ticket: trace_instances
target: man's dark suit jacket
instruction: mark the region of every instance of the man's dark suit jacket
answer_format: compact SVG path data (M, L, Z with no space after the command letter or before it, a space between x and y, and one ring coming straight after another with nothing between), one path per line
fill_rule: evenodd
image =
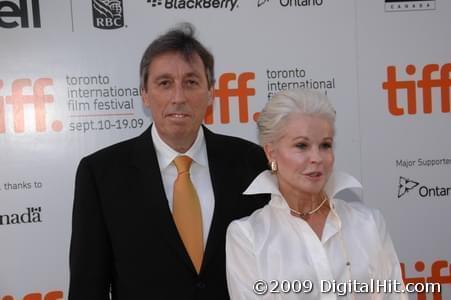
M201 271L197 274L178 234L167 200L149 127L141 136L110 146L82 159L77 170L74 199L70 256L70 277L69 300L102 300L111 298L117 300L156 299L205 299L212 300L229 299L226 283L225 258L225 237L227 227L232 220L246 216L267 203L269 197L265 195L245 196L241 194L256 176L266 168L266 160L260 147L250 142L238 138L215 134L204 128L209 167L215 200L215 206Z

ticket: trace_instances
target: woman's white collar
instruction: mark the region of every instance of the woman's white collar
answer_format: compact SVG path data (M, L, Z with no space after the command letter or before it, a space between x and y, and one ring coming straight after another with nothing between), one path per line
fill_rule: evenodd
M283 198L279 190L278 186L277 177L268 170L266 170L259 174L253 181L249 186L242 194L248 195L257 194L273 194L281 196ZM358 180L352 176L344 172L338 172L340 171L332 173L325 187L325 192L331 200L337 193L346 189L357 188L362 188L362 186Z

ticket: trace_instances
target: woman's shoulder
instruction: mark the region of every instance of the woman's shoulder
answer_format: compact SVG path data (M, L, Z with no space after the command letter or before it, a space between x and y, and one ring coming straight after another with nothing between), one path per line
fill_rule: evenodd
M239 227L251 229L255 227L259 227L261 224L266 222L268 218L269 209L269 205L267 204L261 208L254 211L251 215L238 219L235 220L230 223L229 228L232 227Z
M265 232L269 230L270 221L271 209L268 204L263 207L255 211L249 216L239 219L232 221L228 227L227 231L227 235L243 235L247 237L247 239L253 240L258 239L258 236Z
M334 203L335 209L342 219L350 221L358 222L371 223L375 225L379 230L385 228L385 221L383 215L379 209L373 208L367 205L361 201L347 201L340 199L334 199Z
M349 201L344 200L336 198L334 198L333 201L333 205L336 210L346 211L350 213L360 214L363 216L367 216L375 214L377 211L377 209L371 207L359 200Z

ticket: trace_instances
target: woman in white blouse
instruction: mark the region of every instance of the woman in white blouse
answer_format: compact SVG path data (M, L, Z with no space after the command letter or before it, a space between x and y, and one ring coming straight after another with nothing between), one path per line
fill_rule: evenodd
M383 218L377 210L371 209L359 201L349 202L334 198L339 191L360 186L357 180L344 173L332 173L334 161L334 134L335 110L324 94L307 89L296 89L281 92L273 96L262 111L258 121L259 137L272 170L260 174L246 190L245 194L271 193L270 203L250 216L230 223L227 233L226 253L227 263L227 276L229 291L232 300L241 299L408 299L406 294L396 292L404 289L399 262Z

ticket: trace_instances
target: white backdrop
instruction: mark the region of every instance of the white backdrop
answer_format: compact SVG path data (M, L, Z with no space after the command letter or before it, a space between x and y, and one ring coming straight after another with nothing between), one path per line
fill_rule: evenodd
M198 28L198 38L215 54L218 95L208 126L218 132L239 136L256 141L255 113L261 110L269 95L285 85L302 85L326 91L337 109L336 168L351 173L363 182L363 201L383 211L409 282L442 281L442 295L410 295L411 299L451 299L451 147L450 130L451 42L449 36L451 25L451 2L444 0L417 1L331 0L269 0L197 1L202 7L190 8L194 1L154 0L125 1L115 0L63 0L0 0L0 300L66 299L68 283L68 256L74 176L80 158L103 147L139 134L152 122L140 102L138 66L142 53L150 41L178 22L190 21ZM219 108L220 102L229 100L229 114ZM97 28L93 25L115 27L110 29ZM432 106L428 113L428 98Z

